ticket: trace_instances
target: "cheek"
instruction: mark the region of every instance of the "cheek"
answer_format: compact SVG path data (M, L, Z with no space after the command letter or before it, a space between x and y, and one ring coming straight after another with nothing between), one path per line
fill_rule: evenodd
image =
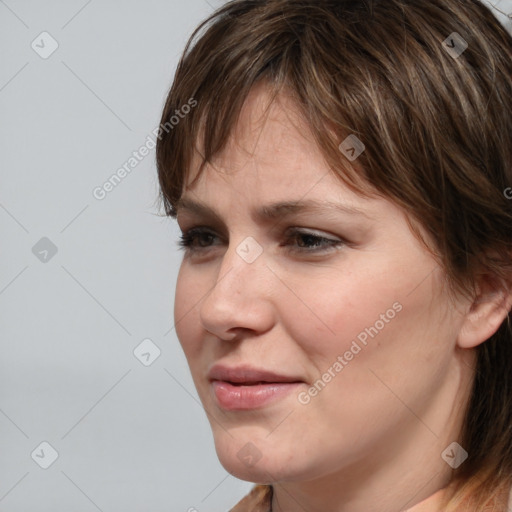
M187 359L197 353L200 347L201 331L198 319L198 304L207 291L202 288L201 284L204 280L199 279L197 275L189 272L183 265L179 272L176 285L174 305L174 323L176 334L185 354Z
M288 328L290 337L295 340L308 355L314 354L324 364L333 362L337 355L341 355L350 350L355 340L363 349L369 342L376 330L380 333L390 329L391 325L399 322L399 318L403 313L403 307L399 301L400 293L389 281L379 282L380 277L353 271L345 274L335 273L321 275L310 273L298 280L296 276L288 275L286 279L295 295L284 292L279 299L283 321Z
M394 393L402 397L407 403L422 399L424 387L428 390L437 377L429 370L443 354L438 349L431 361L425 364L426 356L433 353L433 347L426 342L432 333L432 323L425 305L430 302L429 285L419 293L410 294L411 288L408 283L396 283L383 276L367 276L363 280L358 273L358 280L349 275L337 280L315 276L287 282L298 296L280 295L282 320L287 329L287 335L294 343L296 361L301 361L307 369L309 403L302 406L308 398L302 394L299 409L319 438L337 439L343 450L349 450L355 439L376 439L377 431L389 429L398 418L406 417L408 413ZM368 417L379 418L378 422L367 421ZM343 439L353 440L346 445Z
M426 278L422 283L425 273L412 268L408 271L393 268L391 261L387 267L380 265L380 274L368 269L354 270L342 274L333 273L321 275L315 272L303 274L300 279L290 273L285 279L295 294L283 290L279 298L282 319L290 338L294 340L306 358L311 361L316 372L323 373L337 361L338 356L342 356L350 366L371 367L381 367L391 371L402 368L403 364L414 354L416 360L436 359L432 352L442 353L441 346L448 337L440 323L443 302L434 298L433 287L436 282Z

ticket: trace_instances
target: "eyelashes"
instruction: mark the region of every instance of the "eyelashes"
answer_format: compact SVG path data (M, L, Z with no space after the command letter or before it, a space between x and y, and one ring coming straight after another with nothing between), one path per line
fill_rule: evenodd
M287 233L284 237L284 242L281 246L292 252L299 253L321 253L329 252L333 249L347 244L344 240L331 239L311 232L294 228ZM210 230L200 227L190 229L182 234L177 243L181 251L184 250L188 253L199 253L208 251L215 246L210 244L219 237Z

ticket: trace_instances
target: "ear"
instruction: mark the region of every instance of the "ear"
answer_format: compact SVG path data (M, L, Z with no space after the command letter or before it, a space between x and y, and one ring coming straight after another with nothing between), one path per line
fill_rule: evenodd
M477 284L477 293L466 314L457 338L457 343L460 348L474 348L489 339L498 329L502 323L507 317L512 308L512 286L488 275L483 275Z

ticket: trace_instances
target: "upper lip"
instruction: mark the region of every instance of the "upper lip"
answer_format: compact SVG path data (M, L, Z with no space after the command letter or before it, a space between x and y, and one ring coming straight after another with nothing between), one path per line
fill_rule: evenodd
M303 382L299 377L282 375L264 369L260 369L246 365L235 366L231 367L219 364L215 364L208 373L208 378L211 380L218 380L236 383L246 383L267 382L271 383L282 382Z

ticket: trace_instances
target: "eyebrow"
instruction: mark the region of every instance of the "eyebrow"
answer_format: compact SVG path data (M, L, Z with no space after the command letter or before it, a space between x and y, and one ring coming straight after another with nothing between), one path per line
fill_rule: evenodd
M339 213L347 215L365 217L370 220L374 219L364 211L349 205L339 203L330 201L306 200L299 200L297 201L288 201L273 203L259 207L253 214L253 218L261 222L269 222L299 214L323 213L328 212ZM183 197L178 200L176 211L187 211L201 216L210 217L219 223L222 223L222 219L216 211L209 206L203 203L195 201L189 198Z

